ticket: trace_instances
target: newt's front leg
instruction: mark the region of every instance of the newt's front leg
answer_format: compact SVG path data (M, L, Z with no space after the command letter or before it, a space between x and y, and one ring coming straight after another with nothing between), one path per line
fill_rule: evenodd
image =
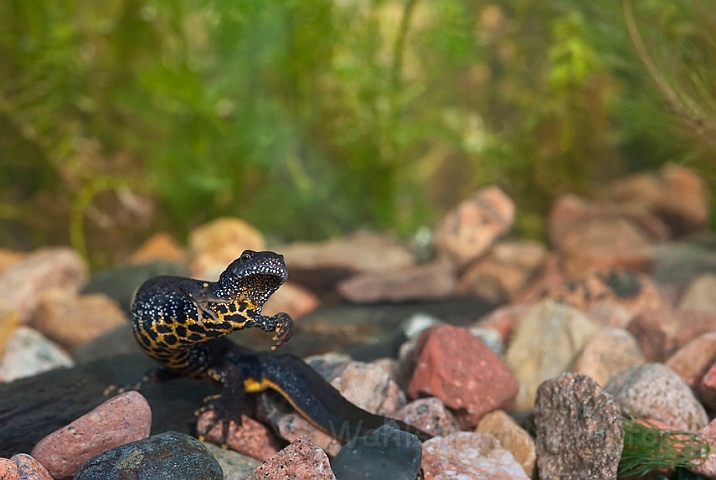
M278 342L270 348L273 350L286 343L291 338L293 331L293 322L290 316L287 313L281 312L271 317L260 315L254 318L254 324L262 330L266 332L276 332L272 340Z
M221 423L222 427L220 442L222 447L226 449L230 425L234 421L237 427L241 427L245 393L243 376L240 369L234 364L224 361L217 367L209 369L206 373L214 382L222 384L221 394L207 398L205 404L196 414L200 414L207 411L214 411L214 417L205 427L198 431L199 439L204 441L206 436L217 424Z
M209 302L213 302L223 304L227 304L233 301L229 298L224 298L209 294L205 291L210 285L206 282L200 285L191 279L186 279L177 286L178 290L194 305L197 310L197 318L201 318L203 313L207 314L214 320L218 320L217 313L209 307Z

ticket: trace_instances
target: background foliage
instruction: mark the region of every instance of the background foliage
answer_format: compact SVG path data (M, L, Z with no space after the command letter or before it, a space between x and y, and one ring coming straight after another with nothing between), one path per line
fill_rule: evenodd
M151 230L170 229L181 238L190 227L220 215L239 215L278 239L318 239L365 226L410 234L421 225L431 225L439 215L479 186L496 181L518 202L520 234L536 237L543 235L544 217L554 196L567 190L588 194L600 183L625 172L656 169L663 161L683 162L700 170L711 186L715 184L716 122L716 13L708 0L633 0L633 18L654 69L650 70L629 35L622 5L612 0L497 0L489 3L460 0L200 0L76 0L65 2L8 0L0 3L0 245L27 248L46 243L87 242L96 262L105 263Z

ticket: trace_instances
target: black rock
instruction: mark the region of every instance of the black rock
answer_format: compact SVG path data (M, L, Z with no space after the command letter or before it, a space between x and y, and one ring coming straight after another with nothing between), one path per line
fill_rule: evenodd
M75 475L73 480L121 480L125 479L140 480L223 480L223 471L218 462L200 441L186 434L170 431L108 450L94 457L83 464Z
M331 467L337 480L372 479L384 478L394 480L415 480L420 470L422 455L422 446L420 440L413 434L399 430L395 425L389 423L369 434L355 439L341 448L339 452L331 462Z
M0 384L0 456L8 458L17 453L30 453L34 445L46 435L66 425L108 399L103 393L110 385L123 386L135 384L157 364L142 353L105 359L73 368L56 369L36 376ZM194 431L196 419L193 412L202 405L205 397L220 392L217 388L202 380L179 379L168 382L146 384L141 391L149 403L152 411L152 433L174 430L189 433Z

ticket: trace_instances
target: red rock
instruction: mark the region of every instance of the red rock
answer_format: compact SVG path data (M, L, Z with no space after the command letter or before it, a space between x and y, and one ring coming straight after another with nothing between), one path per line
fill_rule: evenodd
M103 294L82 295L76 296L59 289L50 289L43 293L29 321L29 325L39 331L48 338L57 343L71 353L78 347L118 327L129 323L129 319L124 311L117 302Z
M227 444L230 449L261 461L265 461L277 453L281 448L281 442L268 427L247 416L242 415L242 424L241 428L237 428L235 423L231 422L228 433ZM223 424L222 422L218 422L206 435L206 439L213 443L220 444ZM214 415L214 411L207 411L200 416L197 423L197 431L203 431L209 423L213 421Z
M332 289L335 283L350 276L362 273L395 271L412 267L415 263L413 256L406 247L391 238L368 232L357 232L348 237L335 239L320 243L309 243L299 242L283 246L276 251L285 256L291 280L313 290Z
M415 353L416 367L408 388L408 395L412 398L427 396L436 396L449 407L456 410L459 423L464 427L474 427L484 414L496 409L511 410L519 386L517 380L505 363L481 341L469 333L469 329L448 325L439 325L425 330L421 335Z
M716 332L708 332L696 338L677 350L674 354L669 357L665 363L670 368L678 374L692 389L696 390L702 378L711 366L716 360Z
M703 407L697 400L688 385L671 368L659 363L649 363L649 364L633 367L621 372L612 378L605 388L608 393L612 394L623 410L631 413L635 416L662 421L674 428L694 432L698 432L708 424L708 417Z
M327 433L320 430L313 425L298 413L292 412L280 417L276 424L280 436L284 439L290 442L296 441L299 437L304 436L308 438L311 442L319 447L329 455L334 456L340 451L341 446L341 442L337 440Z
M129 263L133 265L138 265L160 260L175 263L184 263L187 257L186 253L173 236L165 232L161 232L155 234L148 239L136 250L132 254L129 259Z
M642 206L659 217L671 227L672 232L678 236L705 229L708 221L709 207L708 191L704 181L693 169L675 164L665 164L659 171L659 176L644 174L636 174L619 179L612 183L609 188L611 198L617 201Z
M433 241L434 248L438 255L448 258L459 268L463 268L486 253L494 243L496 239L508 232L514 223L515 213L515 206L513 202L502 190L495 186L490 186L477 191L449 212L436 228Z
M617 268L634 271L648 271L654 262L654 253L651 247L654 243L667 240L669 236L668 229L661 220L642 209L619 205L590 203L573 195L565 195L556 201L550 213L549 224L549 231L551 243L559 250L564 272L568 275L579 275L586 271L598 269Z
M16 464L18 471L20 480L53 480L45 467L36 459L29 455L22 453L13 456L11 459Z
M457 289L458 294L469 294L484 298L487 302L495 303L506 302L516 297L540 268L546 259L546 248L543 244L533 241L514 241L496 243L489 252L483 257L471 264L460 277Z
M317 308L321 303L319 299L309 291L301 287L289 282L281 286L269 299L264 305L262 311L264 315L271 316L280 312L284 312L288 314L295 320Z
M501 446L513 454L514 458L523 468L528 477L532 478L535 474L536 458L536 447L534 441L528 432L517 424L508 414L501 410L496 410L485 415L480 421L475 431L494 435L500 442Z
M311 442L306 436L299 438L288 446L269 459L255 470L246 480L286 479L299 480L336 480L325 452Z
M86 282L88 273L83 259L73 249L58 247L41 249L4 271L0 276L0 302L17 311L20 316L20 323L25 324L28 320L37 303L38 299L43 292L54 287L76 294Z
M570 305L584 312L588 310L597 303L607 301L620 305L633 315L646 310L659 310L666 307L665 303L658 288L648 275L640 274L634 274L616 270L604 270L606 271L591 272L581 276L568 280L545 291L543 297L549 298L558 303Z
M339 294L344 298L355 303L362 303L386 301L398 302L412 300L431 300L448 298L455 293L456 281L452 267L446 262L439 260L400 270L366 273L340 281L336 287Z
M0 480L19 480L19 472L16 464L12 460L5 458L0 458Z
M712 364L701 379L696 390L698 398L700 399L703 404L711 409L716 409L716 364Z
M151 410L145 398L137 391L128 391L106 401L88 413L42 439L33 449L32 456L42 463L55 479L70 479L84 462L109 449L148 437L151 425Z
M456 419L452 413L447 409L442 401L435 397L428 397L415 400L404 406L392 415L391 417L416 427L434 436L446 436L460 430Z
M625 330L617 328L604 328L598 332L584 347L577 360L574 368L574 372L588 375L601 386L605 386L612 377L627 368L645 364L646 360L643 355L635 338Z
M485 479L500 480L529 480L522 467L514 458L512 454L501 447L498 439L490 434L475 432L459 432L443 437L436 437L423 443L422 466L425 480L445 480L454 479L477 480Z
M230 217L225 217L217 219L192 230L189 235L189 244L192 258L190 266L190 270L193 277L209 280L215 280L228 264L237 258L247 249L257 251L265 250L266 242L260 231L243 220Z

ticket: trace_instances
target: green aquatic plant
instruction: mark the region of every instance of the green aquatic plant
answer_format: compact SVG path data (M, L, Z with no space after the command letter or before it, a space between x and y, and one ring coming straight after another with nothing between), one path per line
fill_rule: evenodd
M636 418L630 416L625 418L623 422L624 432L624 446L618 470L620 478L643 476L658 469L671 469L679 467L690 468L702 465L706 460L710 452L710 445L702 435L685 431L668 430L660 428L650 421Z

